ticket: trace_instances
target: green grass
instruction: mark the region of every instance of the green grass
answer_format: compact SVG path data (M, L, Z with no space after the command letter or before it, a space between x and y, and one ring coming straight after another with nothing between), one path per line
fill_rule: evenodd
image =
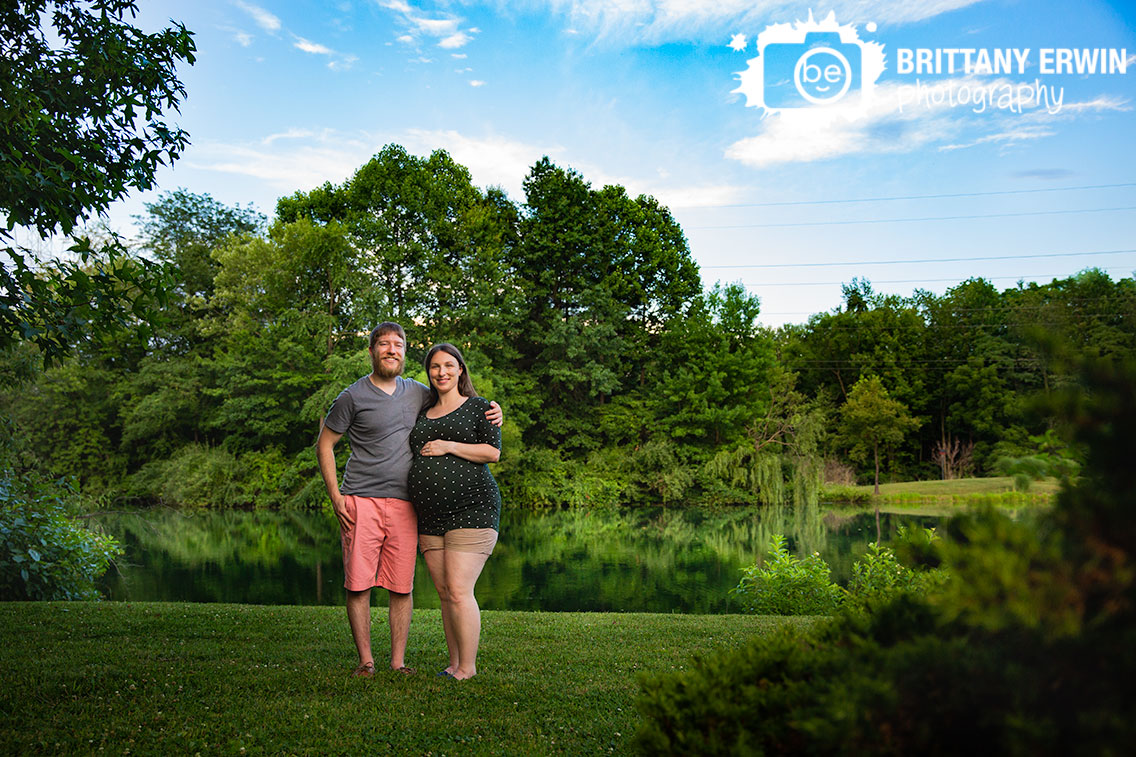
M947 480L916 481L892 483L884 483L880 485L881 495L907 494L929 496L958 496L1012 492L1014 487L1012 477L988 477ZM1051 478L1033 482L1028 493L1054 494L1060 489L1057 479ZM854 488L872 493L872 485L856 487Z
M478 676L465 684L435 677L446 661L438 610L416 610L412 626L408 662L420 671L411 677L384 671L371 680L349 679L355 660L343 608L106 602L102 603L0 603L0 753L172 754L340 754L351 753L472 754L626 753L639 719L634 708L639 672L676 670L688 665L692 655L741 644L748 637L787 626L805 629L811 620L746 616L572 613L484 612ZM373 610L376 651L388 645L384 608Z
M880 496L873 495L873 485L850 487L846 488L867 495L870 506L878 504L881 510L913 514L949 514L961 507L992 505L996 507L1045 506L1051 505L1060 487L1058 480L1051 478L1033 482L1028 492L1015 492L1012 476L947 480L915 481L880 484Z

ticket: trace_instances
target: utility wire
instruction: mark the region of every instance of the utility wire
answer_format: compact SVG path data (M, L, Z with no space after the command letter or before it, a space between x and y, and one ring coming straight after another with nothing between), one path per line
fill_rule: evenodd
M1030 310L1044 310L1052 308L1099 302L1111 301L1112 298L1104 297L1096 297L1094 298L1079 298L1059 301L1055 303L1039 305L1031 305L1009 304L1004 306L979 308L951 308L947 311L952 314L996 312L1014 312ZM816 311L762 311L762 315L809 315L816 314ZM922 310L922 305L912 305L910 309ZM1053 315L1062 315L1060 312Z
M1110 184L1013 190L943 194L840 199L788 201L728 204L704 206L714 208L794 206L832 204L840 204L910 200L959 198L1024 194L1133 187L1136 183Z
M848 283L843 281L826 281L824 282L800 282L766 283L742 284L748 288L761 287L817 286L823 286L842 285ZM951 278L929 279L925 278L902 280L881 280L870 282L874 284L896 284L925 283L958 282L957 276ZM1052 278L1057 279L1067 274L1018 274L1010 276L985 277L988 281L1003 280L1014 280Z
M809 227L844 225L861 225L868 224L982 219L1059 215L1136 210L1136 206L1122 206L1109 208L1091 208L990 214L880 219L868 219L831 221L725 225L688 227L693 230L760 228Z
M1054 328L1071 325L1077 325L1073 318L1061 321L1015 322L979 324L929 324L921 320L917 321L913 324L904 324L888 327L896 331L901 331L909 328L916 329L922 329L926 332L934 331L938 328L945 328L953 331L969 329L974 330L1010 330L1020 328L1049 327ZM840 324L826 323L823 329L839 331L869 331L877 327L876 325L852 324ZM1129 321L1132 316L1121 313L1111 314L1080 314L1078 318L1107 318L1111 320L1117 319L1123 321ZM829 313L816 315L834 315Z
M823 267L931 263L961 262L1069 257L1136 253L1136 249L1102 251L1019 255L923 259L831 262L764 264L711 265L702 265L701 269L739 269L743 268L760 269L783 268Z

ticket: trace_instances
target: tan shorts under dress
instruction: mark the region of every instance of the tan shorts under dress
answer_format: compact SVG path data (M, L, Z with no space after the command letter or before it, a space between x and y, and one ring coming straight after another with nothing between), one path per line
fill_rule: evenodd
M419 549L423 554L429 551L443 549L452 551L476 553L491 555L498 539L498 531L491 528L463 528L447 531L444 536L424 534L418 534Z

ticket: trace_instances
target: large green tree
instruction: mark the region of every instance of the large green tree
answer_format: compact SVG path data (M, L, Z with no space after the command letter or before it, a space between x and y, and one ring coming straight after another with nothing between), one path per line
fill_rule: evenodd
M517 285L525 294L517 334L517 367L529 376L541 397L541 430L534 429L529 439L583 450L596 446L590 415L593 409L645 382L645 368L655 362L665 322L687 311L702 288L683 233L668 212L651 197L629 198L621 187L609 186L597 191L576 171L558 167L546 157L533 166L524 182L526 199L520 223L520 239L513 262Z
M207 194L197 194L180 188L162 193L157 201L145 204L146 213L135 218L140 222L143 246L157 258L175 265L179 270L177 290L186 298L194 297L207 298L213 291L213 282L218 266L211 253L231 234L248 234L263 230L266 218L251 206L227 206Z
M495 287L472 276L491 272L495 267L485 265L484 258L494 259L498 251L494 245L504 244L509 235L493 217L502 204L473 187L469 172L441 149L424 158L411 155L401 146L387 145L340 187L328 183L312 191L283 198L277 204L277 218L284 223L306 218L317 224L341 223L358 254L354 266L353 296L359 310L367 313L367 319L419 320L458 312L482 294L491 297Z
M186 93L175 72L179 62L194 62L195 47L190 32L178 23L150 34L130 25L137 10L135 0L17 0L0 6L0 145L0 211L4 214L6 231L0 231L0 349L23 339L37 344L49 361L67 353L78 339L113 331L154 315L165 282L160 269L126 253L122 244L110 244L98 252L83 240L73 247L78 260L38 261L31 249L15 243L12 231L20 225L46 238L58 232L71 235L77 225L136 188L151 189L158 166L175 161L188 142L188 134L165 121L164 111L176 109Z

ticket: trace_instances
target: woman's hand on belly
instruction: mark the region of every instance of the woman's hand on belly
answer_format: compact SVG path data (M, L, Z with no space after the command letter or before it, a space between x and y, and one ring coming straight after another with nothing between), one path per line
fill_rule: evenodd
M483 463L498 462L500 454L500 450L493 446L485 443L473 444L442 440L433 440L425 444L420 451L420 455L430 457L450 454L473 463Z
M441 456L454 453L455 442L443 440L432 440L424 445L420 452L421 455L430 457Z

